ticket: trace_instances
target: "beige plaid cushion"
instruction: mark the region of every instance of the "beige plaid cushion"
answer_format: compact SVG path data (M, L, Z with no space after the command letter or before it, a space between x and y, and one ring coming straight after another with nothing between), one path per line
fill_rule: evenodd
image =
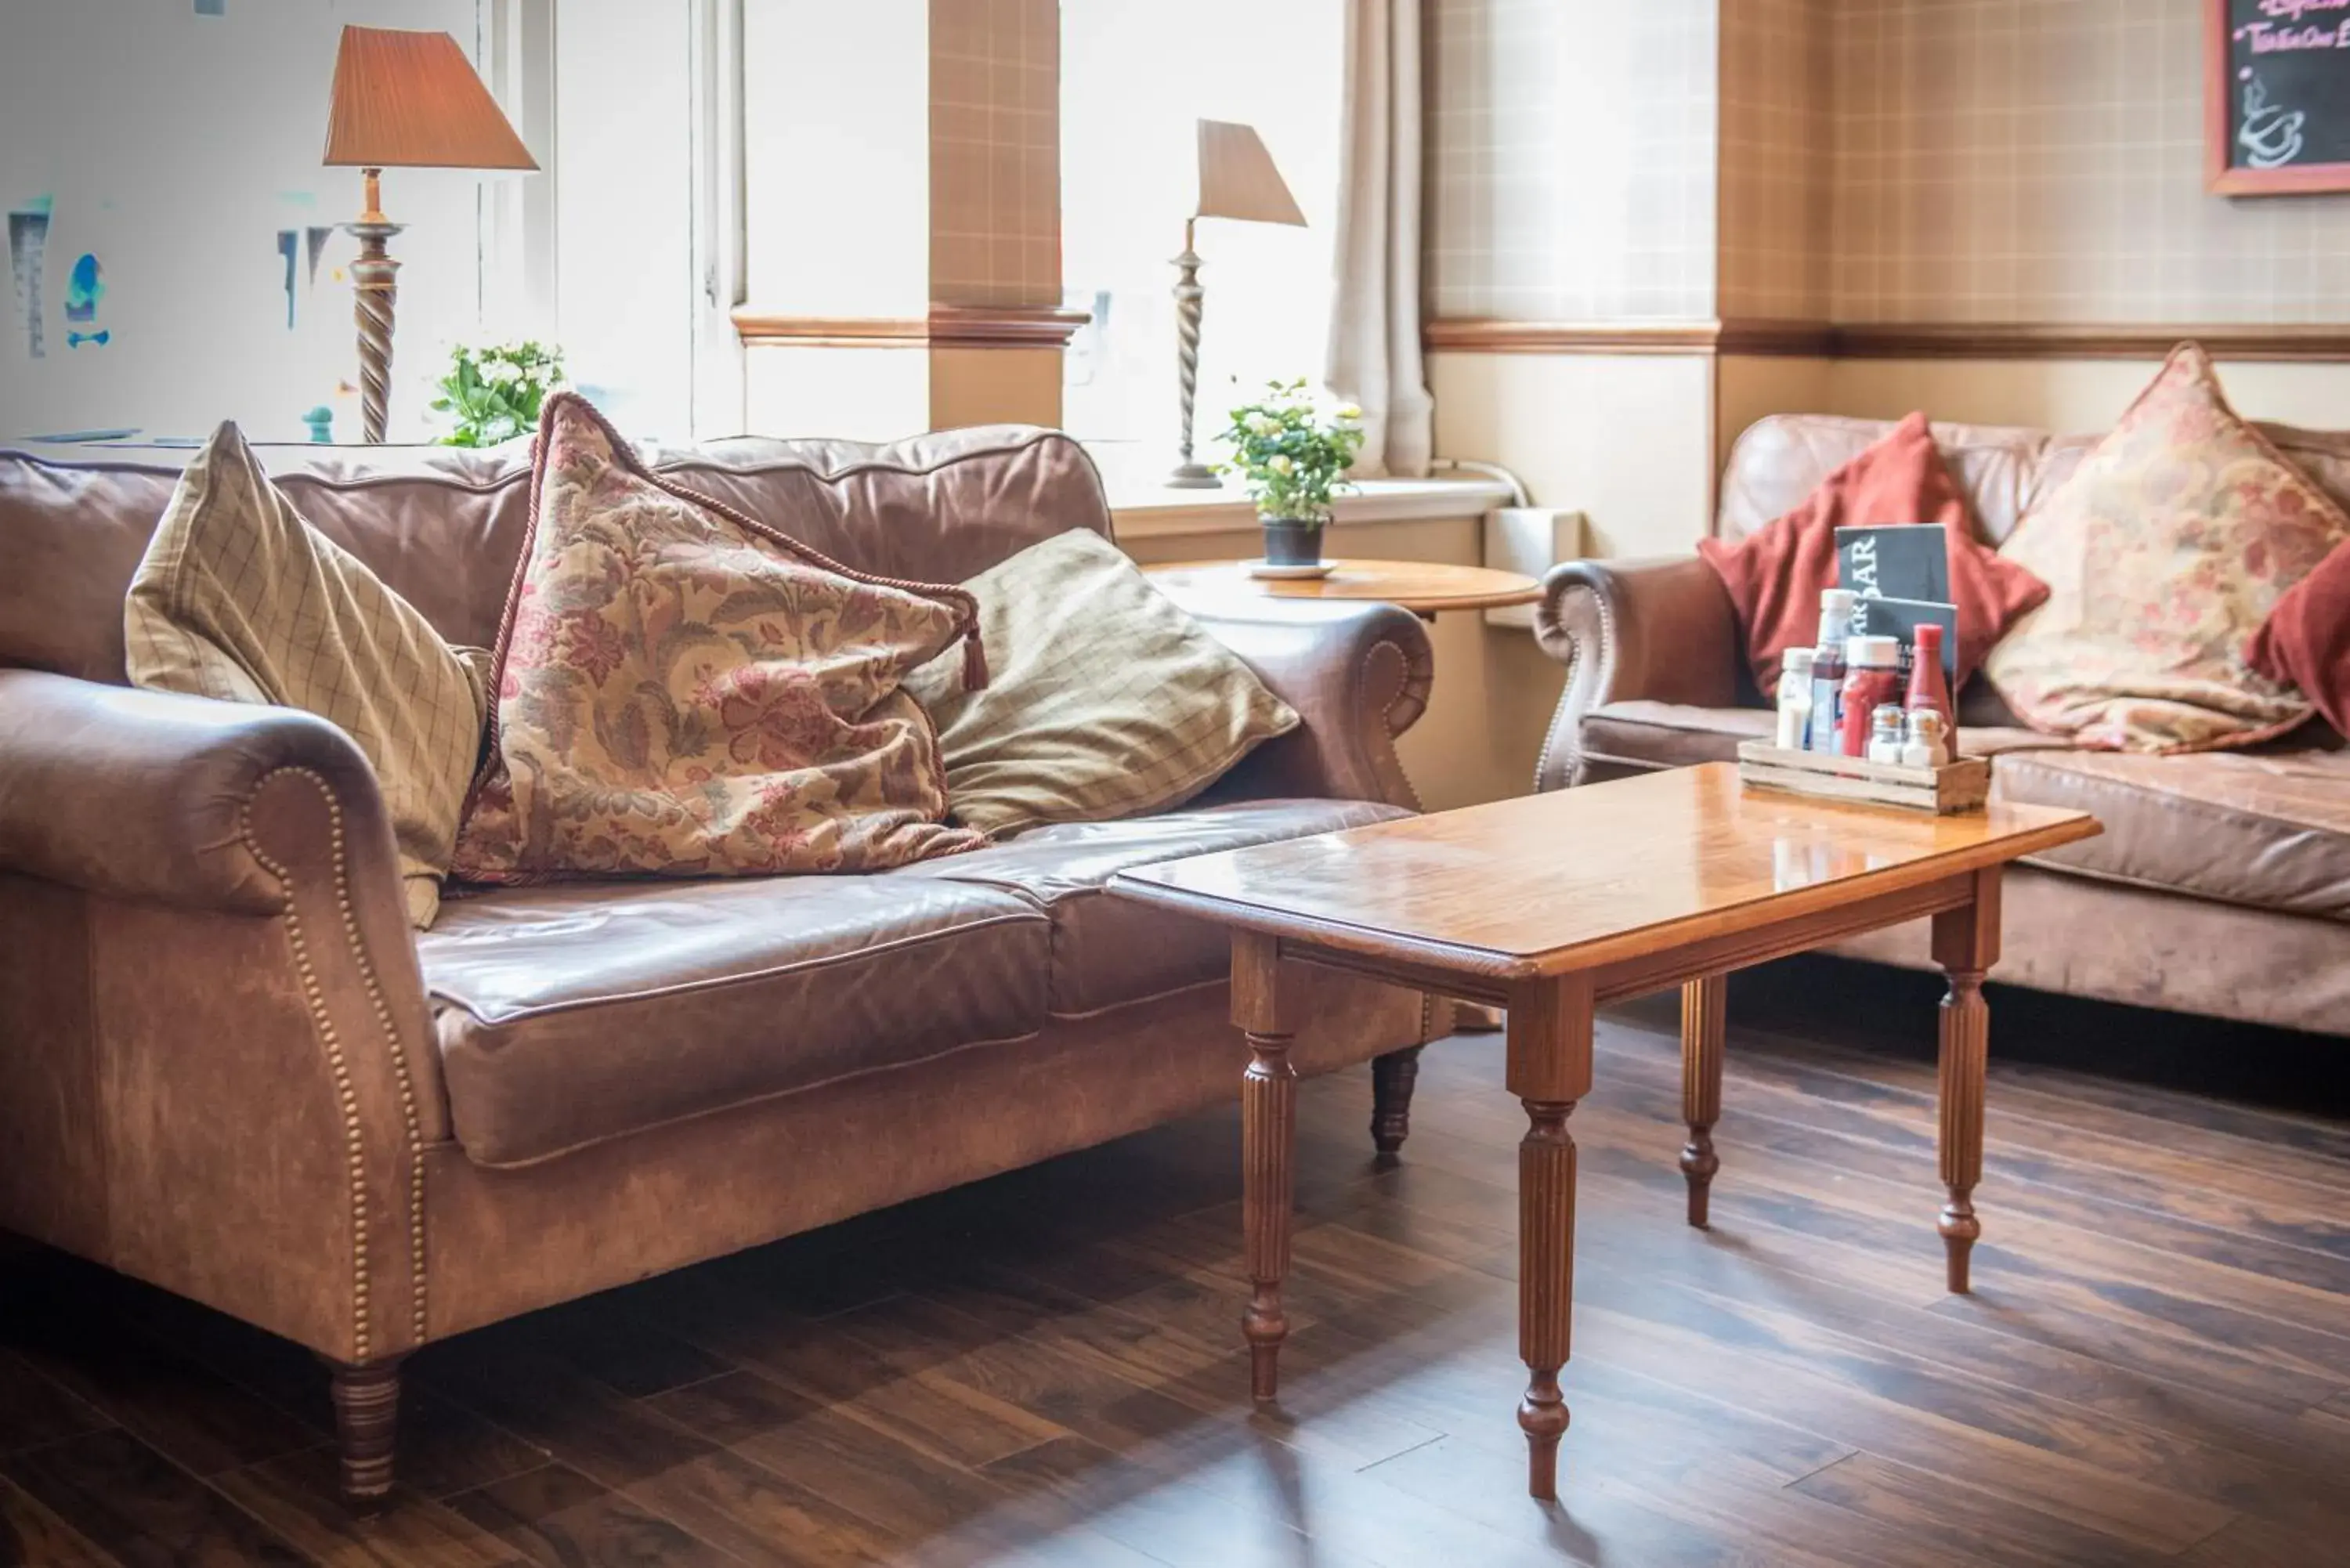
M1156 588L1113 543L1077 529L1034 545L964 584L978 598L992 680L981 691L962 691L956 660L940 658L918 670L906 682L939 723L953 819L999 836L1046 823L1114 820L1171 808L1207 788L1262 742L1296 727L1300 717L1259 681L1252 670Z
M478 667L444 644L428 622L359 561L307 524L268 479L234 424L227 422L187 468L130 587L125 610L129 674L134 685L228 701L298 708L328 720L349 734L374 768L395 831L411 924L426 928L434 917L479 745L486 709Z

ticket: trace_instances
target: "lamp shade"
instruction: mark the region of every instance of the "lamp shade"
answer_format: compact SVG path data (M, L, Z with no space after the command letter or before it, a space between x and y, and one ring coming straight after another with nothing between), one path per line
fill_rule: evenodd
M1304 226L1305 220L1257 132L1248 125L1201 119L1198 121L1199 200L1195 215Z
M352 27L344 28L336 67L324 163L328 166L369 168L422 167L530 171L538 166L453 38L446 33Z

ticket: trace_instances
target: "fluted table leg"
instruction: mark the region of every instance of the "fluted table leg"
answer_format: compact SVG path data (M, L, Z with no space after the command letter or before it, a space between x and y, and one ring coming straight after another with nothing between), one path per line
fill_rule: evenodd
M1592 1070L1593 994L1586 976L1529 984L1511 1003L1508 1017L1508 1087L1523 1104L1530 1125L1520 1149L1520 1344L1531 1378L1517 1416L1529 1446L1529 1492L1538 1500L1555 1500L1558 1452L1570 1418L1558 1377L1570 1355L1576 1168L1575 1147L1565 1124L1576 1103L1589 1091Z
M1988 1039L1988 1008L1981 991L1984 974L1998 960L2001 911L1999 868L1976 873L1974 901L1934 918L1933 951L1950 983L1939 1014L1938 1150L1946 1199L1936 1226L1945 1243L1948 1290L1962 1294L1970 1289L1970 1252L1982 1230L1972 1205L1972 1192L1981 1175Z
M1283 1003L1278 944L1274 939L1238 932L1233 935L1232 1000L1234 1022L1245 1032L1251 1054L1243 1089L1244 1248L1253 1293L1242 1324L1251 1350L1253 1397L1264 1402L1276 1397L1278 1352L1288 1330L1282 1293L1290 1261L1294 1201L1296 1074L1288 1054L1295 1029Z
M1720 1166L1711 1133L1721 1113L1721 1090L1726 1023L1726 976L1713 975L1685 982L1682 992L1681 1024L1684 1118L1690 1134L1679 1161L1688 1185L1688 1224L1703 1229L1709 1223L1710 1185Z

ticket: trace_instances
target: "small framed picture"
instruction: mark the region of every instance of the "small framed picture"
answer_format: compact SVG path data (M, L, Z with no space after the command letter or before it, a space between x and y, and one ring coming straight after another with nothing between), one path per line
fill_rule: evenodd
M2207 188L2217 194L2251 195L2350 191L2350 0L2204 0L2208 10L2207 75Z

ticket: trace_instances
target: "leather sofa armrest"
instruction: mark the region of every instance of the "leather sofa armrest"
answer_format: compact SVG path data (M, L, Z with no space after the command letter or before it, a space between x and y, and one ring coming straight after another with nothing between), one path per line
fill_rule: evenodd
M1732 707L1737 702L1742 654L1735 610L1717 575L1701 558L1693 556L1670 559L1565 562L1548 572L1535 618L1535 637L1544 651L1568 668L1568 677L1538 764L1537 789L1547 791L1579 783L1581 721L1587 712L1612 701L1644 700L1702 707Z
M1433 650L1427 629L1415 616L1390 604L1356 602L1262 599L1185 603L1187 611L1242 659L1305 720L1299 728L1260 747L1211 793L1217 799L1318 797L1376 801L1417 809L1419 805L1396 753L1395 740L1423 713L1433 678Z
M342 870L356 907L405 919L390 826L373 772L348 735L324 719L297 711L110 686L27 670L0 670L0 867L110 897L224 913L269 915L284 909L286 875L346 856ZM284 807L297 794L325 802L326 811ZM279 780L316 782L307 791L286 791Z
M351 1364L400 1354L430 1336L422 1182L426 1150L450 1137L446 1094L387 813L371 767L342 730L307 712L101 685L45 672L0 669L0 918L16 930L49 913L78 910L47 952L109 1005L78 1017L0 1012L0 1035L39 1041L49 1082L114 1084L94 1106L0 1094L0 1145L74 1151L72 1157L0 1175L0 1196L34 1219L93 1211L108 1218L96 1236L34 1231ZM17 968L0 985L11 1010L50 992Z

